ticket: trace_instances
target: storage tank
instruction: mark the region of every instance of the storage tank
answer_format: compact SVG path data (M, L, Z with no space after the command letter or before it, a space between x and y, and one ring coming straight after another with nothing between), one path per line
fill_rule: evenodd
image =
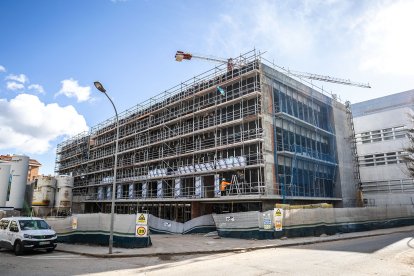
M0 163L0 207L5 207L7 199L10 176L11 164L7 163Z
M41 207L52 208L54 205L56 186L56 179L51 176L40 176L36 181L35 188L34 186L32 205L34 207Z
M11 183L9 197L6 203L6 207L12 207L15 209L23 209L25 191L27 182L27 178L29 166L29 157L22 155L13 155L11 162Z
M55 206L53 206L59 210L59 211L68 210L71 208L72 204L72 192L74 184L74 179L72 176L64 175L60 175L56 177L57 185L55 201Z

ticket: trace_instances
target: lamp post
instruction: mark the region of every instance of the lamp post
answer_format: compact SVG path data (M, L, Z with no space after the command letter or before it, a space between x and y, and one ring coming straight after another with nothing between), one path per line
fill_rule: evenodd
M118 113L116 108L113 102L106 92L105 88L103 86L100 82L96 81L94 83L95 87L107 97L111 103L114 109L116 117L116 134L115 147L114 160L113 181L112 189L111 206L111 212L110 227L109 248L109 254L112 254L113 242L114 223L115 203L116 180L117 176L117 159L118 151L119 129L119 122Z

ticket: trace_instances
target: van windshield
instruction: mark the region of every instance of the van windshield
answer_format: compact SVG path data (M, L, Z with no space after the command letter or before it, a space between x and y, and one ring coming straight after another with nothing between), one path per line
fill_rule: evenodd
M21 230L38 230L49 229L49 227L47 223L43 220L19 220L19 223Z

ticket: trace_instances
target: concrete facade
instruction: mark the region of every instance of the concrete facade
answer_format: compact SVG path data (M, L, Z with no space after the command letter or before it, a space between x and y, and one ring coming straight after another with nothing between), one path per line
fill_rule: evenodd
M403 161L403 156L405 155L404 148L408 146L408 139L406 135L408 129L412 128L413 124L410 116L414 115L414 90L410 90L392 95L354 104L352 106L352 110L354 115L355 135L357 145L360 169L361 185L366 204L371 205L384 205L405 204L410 203L414 195L414 186L413 179L409 177L406 166Z

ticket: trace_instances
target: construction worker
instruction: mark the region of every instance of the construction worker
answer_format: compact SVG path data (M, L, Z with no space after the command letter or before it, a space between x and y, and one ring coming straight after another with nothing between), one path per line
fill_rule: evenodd
M220 189L221 193L222 196L226 194L226 188L227 186L232 184L233 183L229 182L224 178L223 177L220 185Z

